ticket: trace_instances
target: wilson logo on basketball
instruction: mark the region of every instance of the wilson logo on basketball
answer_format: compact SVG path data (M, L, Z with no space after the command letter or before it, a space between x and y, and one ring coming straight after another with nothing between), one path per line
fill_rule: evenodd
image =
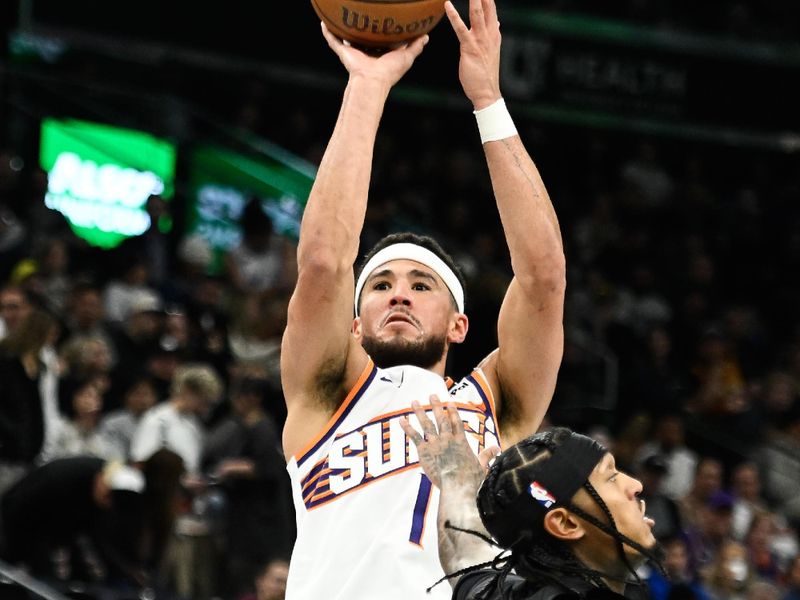
M435 16L432 15L425 18L404 23L398 22L391 17L375 17L354 11L342 5L342 23L344 27L352 31L361 32L369 31L374 34L393 35L423 33L432 27L435 21Z

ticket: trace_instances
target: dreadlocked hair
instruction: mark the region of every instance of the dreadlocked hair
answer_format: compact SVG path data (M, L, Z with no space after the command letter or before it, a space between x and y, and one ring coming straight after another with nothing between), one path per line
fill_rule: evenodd
M568 547L545 532L542 520L520 523L518 538L508 545L511 554L503 559L496 581L496 589L503 595L503 584L508 574L512 569L533 584L564 586L564 576L577 577L595 586L608 588L603 579L606 575L583 564ZM570 430L563 428L555 428L547 432L526 439L503 452L490 470L482 486L488 492L481 495L483 514L493 514L503 510L525 491L532 481L531 472L535 472L536 464L547 459L571 434Z
M506 567L504 565L508 558L507 551L502 549L492 560L466 567L444 575L432 585L426 589L426 593L430 593L431 590L442 582L488 567L501 571ZM477 537L492 546L499 547L495 541L480 532L462 528L452 525L449 520L445 522L445 528L472 535Z

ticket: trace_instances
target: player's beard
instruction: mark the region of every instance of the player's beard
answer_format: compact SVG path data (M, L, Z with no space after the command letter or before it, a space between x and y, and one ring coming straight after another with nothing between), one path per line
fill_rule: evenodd
M444 335L438 336L432 336L416 341L410 341L402 339L395 339L387 341L378 340L377 338L365 335L362 339L362 346L378 367L385 368L401 365L410 365L428 369L432 368L443 356L446 348L446 339Z

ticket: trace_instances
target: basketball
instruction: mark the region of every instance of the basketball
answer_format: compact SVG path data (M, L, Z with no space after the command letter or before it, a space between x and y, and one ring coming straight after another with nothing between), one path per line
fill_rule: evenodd
M357 46L364 46L368 48L387 48L412 39L427 33L439 22L444 13L444 0L311 0L314 10L332 34Z

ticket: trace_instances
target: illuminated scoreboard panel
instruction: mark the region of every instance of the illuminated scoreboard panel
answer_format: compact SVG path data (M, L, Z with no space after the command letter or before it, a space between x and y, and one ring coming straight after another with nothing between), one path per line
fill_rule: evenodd
M110 248L117 245L126 238L143 234L151 225L145 206L148 198L155 193L168 200L173 196L174 186L176 150L174 145L143 132L76 120L44 119L41 128L40 165L48 174L48 189L45 198L46 206L63 214L76 234L95 246Z

